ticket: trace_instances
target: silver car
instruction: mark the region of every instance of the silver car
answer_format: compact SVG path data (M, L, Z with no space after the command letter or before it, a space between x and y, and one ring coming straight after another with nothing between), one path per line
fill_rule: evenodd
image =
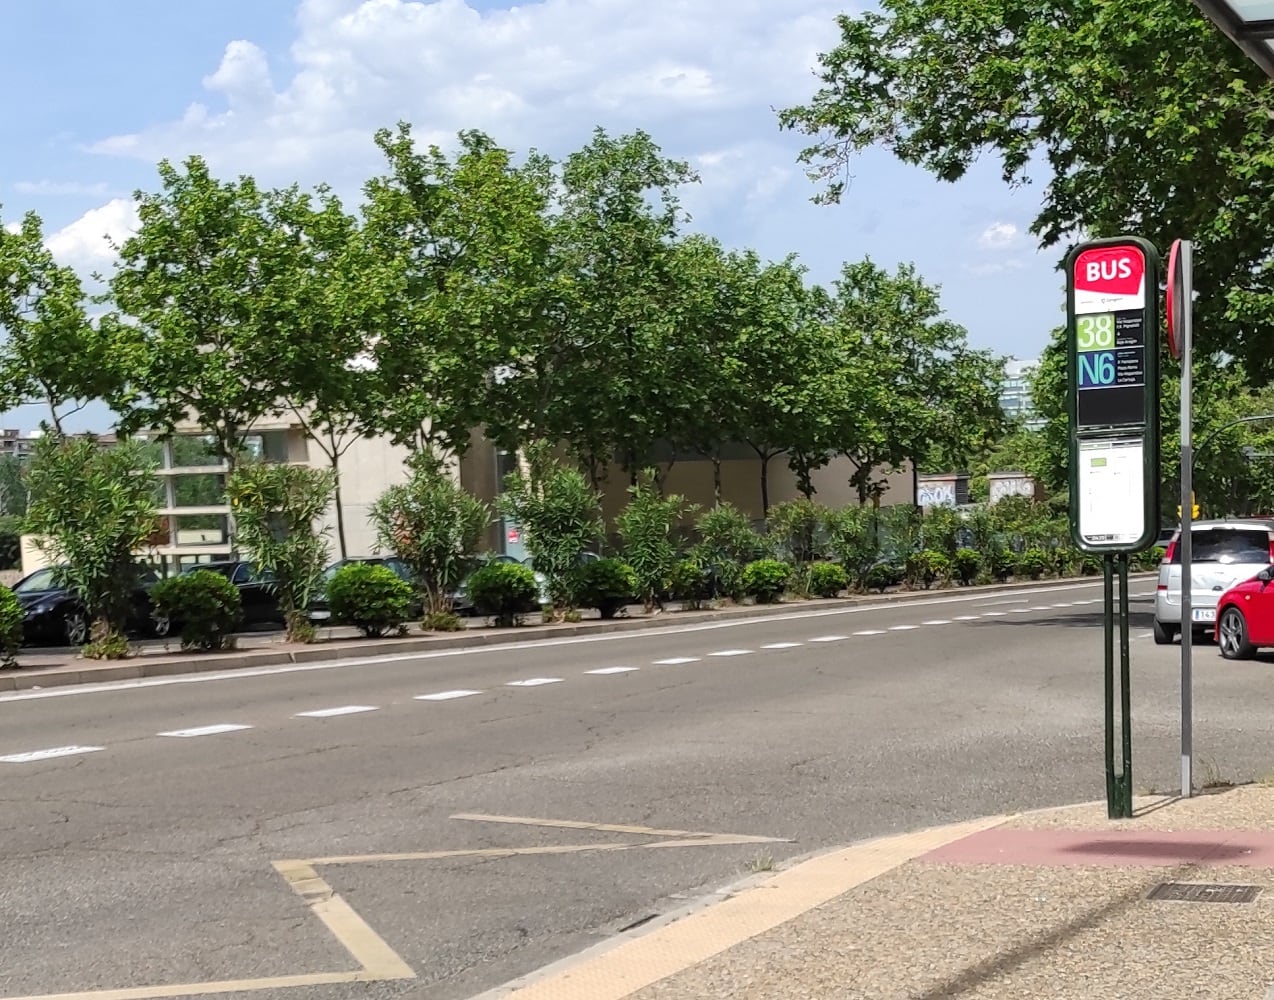
M1196 521L1192 526L1191 621L1196 639L1209 637L1214 629L1217 602L1225 591L1236 584L1253 577L1274 563L1274 519L1257 518ZM1180 533L1178 529L1169 544L1159 569L1152 636L1156 644L1170 644L1181 630L1181 566Z

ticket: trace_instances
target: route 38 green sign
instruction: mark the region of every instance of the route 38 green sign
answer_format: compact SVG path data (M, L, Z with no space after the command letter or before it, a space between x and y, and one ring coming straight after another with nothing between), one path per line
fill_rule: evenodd
M1067 258L1070 520L1073 541L1081 550L1096 553L1133 553L1152 546L1158 534L1160 474L1159 435L1159 258L1152 244L1134 236L1090 241L1075 248Z

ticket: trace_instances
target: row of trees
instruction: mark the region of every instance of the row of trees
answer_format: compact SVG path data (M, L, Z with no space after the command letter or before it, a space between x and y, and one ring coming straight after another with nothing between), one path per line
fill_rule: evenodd
M159 191L136 194L139 226L115 248L119 259L91 310L77 275L51 258L38 216L27 215L16 232L0 232L0 409L41 399L55 433L73 409L101 399L115 411L123 435L194 417L232 468L255 421L288 410L306 425L334 468L360 435L385 435L419 453L455 456L467 450L476 427L509 451L539 440L566 445L596 486L615 462L632 482L640 469L699 455L720 465L724 448L741 445L761 461L760 502L769 507L767 473L772 459L785 454L806 495L814 493L810 475L837 455L853 459L854 483L863 501L881 488L882 473L909 459L955 465L998 433L1001 360L969 347L964 329L944 318L937 292L908 265L891 272L867 260L846 265L829 288L812 284L795 258L774 262L687 231L678 191L697 178L641 132L616 138L598 130L588 145L558 163L534 152L520 159L480 132L462 132L455 153L418 148L408 124L376 133L387 171L365 183L362 206L350 213L331 190L263 189L250 177L218 180L199 157L159 165Z

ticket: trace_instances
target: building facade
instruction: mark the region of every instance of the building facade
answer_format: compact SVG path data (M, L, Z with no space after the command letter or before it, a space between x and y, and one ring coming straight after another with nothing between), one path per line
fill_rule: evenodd
M1032 377L1039 364L1038 358L1026 360L1011 358L1005 363L1005 378L1000 397L1000 406L1005 415L1011 420L1021 423L1030 430L1040 430L1046 423L1036 413L1031 394Z

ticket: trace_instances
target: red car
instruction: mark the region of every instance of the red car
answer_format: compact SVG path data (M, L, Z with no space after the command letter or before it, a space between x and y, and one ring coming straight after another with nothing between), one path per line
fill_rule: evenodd
M1230 660L1249 659L1254 657L1258 648L1274 646L1274 567L1263 570L1254 577L1234 586L1223 594L1218 602L1215 637L1223 657Z

